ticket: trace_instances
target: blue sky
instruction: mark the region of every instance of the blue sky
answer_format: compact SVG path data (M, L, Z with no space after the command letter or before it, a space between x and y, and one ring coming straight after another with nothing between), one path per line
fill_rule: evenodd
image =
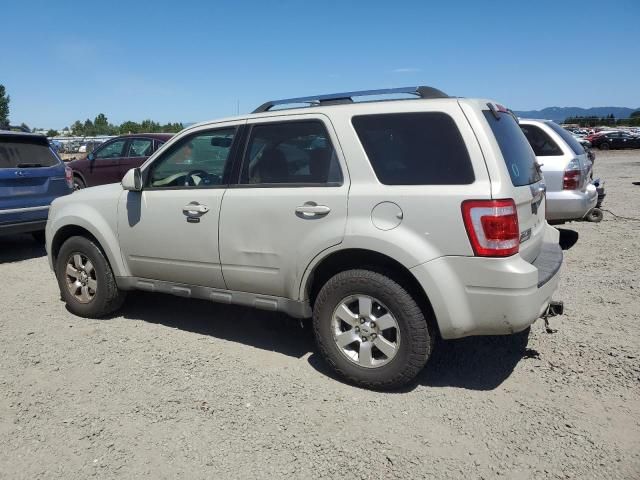
M4 45L0 62L0 80L11 96L11 122L57 129L104 112L112 123L149 118L163 122L173 121L192 122L236 114L238 101L243 114L268 99L341 91L424 84L435 86L454 96L494 98L516 110L537 109L549 106L611 106L640 107L640 1L461 1L272 1L141 1L77 2L59 1L2 2L2 26Z

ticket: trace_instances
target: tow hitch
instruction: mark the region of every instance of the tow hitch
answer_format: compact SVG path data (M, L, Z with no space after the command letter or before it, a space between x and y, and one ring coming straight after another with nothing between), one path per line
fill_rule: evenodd
M554 333L558 330L551 328L548 319L555 316L562 315L564 310L564 306L562 301L551 301L548 306L546 311L542 317L545 323L545 329L547 333Z

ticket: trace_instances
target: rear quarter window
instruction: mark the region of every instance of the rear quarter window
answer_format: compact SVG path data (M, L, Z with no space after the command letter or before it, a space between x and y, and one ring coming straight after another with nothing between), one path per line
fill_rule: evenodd
M580 155L585 153L585 151L581 144L565 129L560 126L554 122L550 121L545 123L552 129L568 144L571 149L576 155Z
M537 182L542 178L536 166L536 159L533 151L528 141L514 117L510 113L496 112L499 118L496 118L492 112L486 109L483 113L495 137L500 149L505 162L513 185L517 187L532 184Z
M352 122L355 130L378 179L382 184L391 185L457 185L474 183L475 178L470 158L463 139L453 119L447 114L440 112L383 114L354 116Z
M4 137L0 136L0 168L23 168L50 167L60 163L57 156L53 153L48 144L41 141L35 141L32 139L27 139Z

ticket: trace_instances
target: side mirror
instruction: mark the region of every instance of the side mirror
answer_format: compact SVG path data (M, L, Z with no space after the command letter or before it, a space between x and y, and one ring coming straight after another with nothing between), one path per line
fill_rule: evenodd
M131 191L142 191L142 177L140 168L133 168L128 171L123 178L121 183L124 190Z
M91 162L93 162L95 160L95 156L93 152L92 152L87 155L87 159Z

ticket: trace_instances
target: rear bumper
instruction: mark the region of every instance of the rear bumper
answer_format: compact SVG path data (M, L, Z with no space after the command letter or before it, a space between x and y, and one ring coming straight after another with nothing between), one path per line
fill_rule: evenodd
M595 185L589 184L585 192L569 190L547 192L546 215L547 220L560 221L578 220L583 218L589 211L595 207L598 200L598 193Z
M15 234L32 232L44 230L46 225L46 220L37 220L39 221L34 221L14 223L0 224L0 235L10 235Z
M0 208L0 229L2 225L19 225L19 224L43 221L47 220L50 207L49 203L44 205L40 205L14 208Z
M558 243L558 231L547 225L542 250L533 265L517 255L506 258L454 257L442 257L410 269L423 287L431 302L442 337L448 339L477 335L511 334L526 329L545 312L558 285L563 255Z

